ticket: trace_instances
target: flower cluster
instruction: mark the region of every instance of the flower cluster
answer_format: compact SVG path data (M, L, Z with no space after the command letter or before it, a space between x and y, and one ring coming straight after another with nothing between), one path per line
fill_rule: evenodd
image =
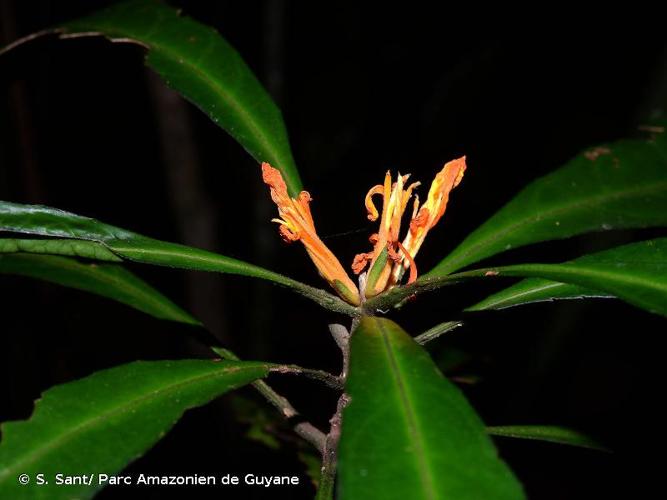
M409 175L398 175L394 183L390 172L386 173L383 184L372 187L366 197L365 202L369 221L381 220L379 230L369 238L374 248L369 252L358 254L353 260L352 269L356 275L368 268L364 297L369 298L400 284L405 272L409 271L408 283L415 281L417 277L415 258L427 234L437 223L445 212L451 190L460 183L466 169L465 156L447 163L435 177L425 202L420 205L419 198L413 191L419 186L419 182L408 184ZM312 198L308 192L303 191L295 198L290 197L280 172L266 163L262 163L263 180L270 188L272 200L277 204L280 217L272 220L280 224L280 234L285 242L301 241L320 273L345 301L358 306L362 300L359 290L350 278L339 261L317 235L309 205ZM402 219L412 197L413 199L409 228L402 241L400 240ZM377 210L373 196L382 196L382 213Z

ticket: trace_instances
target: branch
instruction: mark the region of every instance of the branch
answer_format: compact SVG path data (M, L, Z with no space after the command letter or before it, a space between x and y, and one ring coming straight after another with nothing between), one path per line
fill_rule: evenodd
M288 420L297 418L301 415L286 398L275 391L268 384L262 380L258 380L251 385ZM320 453L324 454L327 436L320 430L307 421L301 421L294 424L293 428L296 433L315 447ZM234 361L241 360L233 352L223 348L210 346L211 349L222 358Z
M338 297L324 290L313 287L288 278L285 283L279 283L290 288L301 295L315 302L324 308L331 311L347 315L351 317L359 317L362 313L361 309L344 301Z
M369 314L372 315L379 311L387 310L398 305L411 298L425 292L435 290L442 287L457 284L472 276L468 276L461 272L460 274L434 278L428 277L422 277L412 284L399 286L393 288L385 292L379 294L367 300L363 305L364 310Z
M288 374L303 375L308 378L322 382L329 387L338 390L343 390L343 382L341 378L323 370L305 368L292 364L290 365L281 365L271 369L273 371L284 374Z
M349 360L349 346L350 332L342 324L330 324L329 327L330 332L341 351L343 359L343 365L341 374L339 379L344 384L347 376Z
M333 499L334 490L337 466L337 454L338 444L341 436L342 412L349 401L349 396L343 392L338 401L336 412L330 420L331 427L329 432L326 437L324 448L320 482L316 496L316 500L328 500Z
M326 437L324 449L322 456L322 464L320 482L316 496L316 500L332 500L334 497L334 491L337 467L337 450L341 435L342 417L342 413L349 401L349 397L344 391L338 399L336 411L330 420L330 429ZM343 325L337 324L330 324L329 329L331 333L341 350L343 358L343 366L341 376L338 378L344 383L346 379L349 365L349 358L350 354L349 345L349 341L351 334L358 322L358 318L354 318L350 332Z

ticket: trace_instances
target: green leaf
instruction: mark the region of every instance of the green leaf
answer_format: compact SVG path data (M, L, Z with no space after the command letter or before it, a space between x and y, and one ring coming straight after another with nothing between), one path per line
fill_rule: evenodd
M77 257L95 260L113 262L122 262L122 259L102 245L93 241L73 240L59 239L55 240L51 239L20 239L2 238L0 241L0 253L25 253L59 255Z
M610 294L587 289L583 287L539 278L528 278L517 283L488 297L482 301L466 309L466 311L497 310L530 303L570 299L595 298L614 298Z
M495 270L502 276L539 277L580 286L612 295L654 313L667 315L667 238L660 238L626 245L586 256L564 264L525 264L502 267Z
M414 339L419 345L424 345L436 339L442 335L462 326L464 324L460 321L449 321L447 322L443 322L414 337Z
M3 423L0 447L0 498L21 500L91 498L103 485L98 484L100 473L115 474L161 439L187 409L203 405L218 396L267 375L271 366L265 363L196 360L137 362L102 371L80 380L55 387L45 392L35 406L35 411L29 420ZM55 473L70 475L95 474L92 485L56 486ZM50 484L41 486L34 485L36 473L43 473ZM20 474L28 474L32 480L29 485L20 485L17 479Z
M584 152L556 171L533 182L486 222L471 234L427 275L431 277L442 276L501 252L536 242L565 238L591 231L663 226L667 225L667 136L664 132L649 141L627 140Z
M468 271L438 278L422 277L412 285L396 288L366 302L365 306L369 310L382 309L400 303L408 297L473 278L492 279L499 277L536 277L578 286L590 290L594 290L596 294L616 297L636 306L658 314L667 315L667 238L660 238L621 246L601 252L584 256L576 260L560 264L524 264ZM490 303L496 302L492 297Z
M360 498L449 500L508 499L524 498L521 487L508 468L498 457L481 421L457 388L443 377L426 352L395 323L382 318L364 317L351 337L350 370L346 388L350 401L343 414L342 434L339 451L339 498L343 500Z
M545 441L561 444L587 448L594 449L601 451L610 451L609 449L601 445L588 436L577 431L568 428L557 426L529 425L516 425L514 426L497 426L487 427L487 432L491 435L496 436Z
M281 171L291 194L295 197L301 189L301 181L292 155L284 122L280 111L269 95L237 52L212 28L201 24L190 18L179 15L178 11L158 2L149 0L136 0L117 4L90 16L64 24L58 31L68 36L101 35L115 41L138 43L147 50L146 64L160 75L169 86L180 93L203 111L236 140L259 162L266 161ZM257 27L257 34L261 37L261 29Z
M21 253L0 255L0 273L19 275L43 280L92 293L118 301L157 318L201 326L201 323L145 282L118 264L100 263L102 264L83 263L71 258L58 256ZM0 248L4 241L0 239Z
M150 238L88 218L57 209L36 205L24 205L10 202L0 201L0 231L36 235L52 238L61 238L61 244L53 243L49 246L39 247L36 239L17 244L22 251L44 251L48 250L65 255L78 255L77 251L86 257L95 258L100 255L103 260L111 260L121 258L143 263L195 270L232 274L253 277L268 280L290 288L331 310L354 315L357 311L354 307L324 291L304 284L263 268L235 259L203 250ZM75 240L92 243L78 247L71 242Z
M268 279L288 286L291 280L275 273L231 258L194 248L153 239L91 219L60 210L36 205L23 205L15 203L0 201L0 231L29 234L55 238L64 238L63 247L44 247L43 251L50 250L72 256L71 240L82 240L102 245L102 260L110 260L110 255L139 262L191 269L244 275ZM22 251L33 249L37 241L33 240L22 244ZM98 252L99 246L89 245L86 250ZM85 257L97 258L97 253L91 253Z

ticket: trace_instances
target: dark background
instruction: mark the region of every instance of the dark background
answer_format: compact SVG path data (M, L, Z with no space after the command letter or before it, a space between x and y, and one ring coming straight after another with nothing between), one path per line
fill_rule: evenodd
M304 184L314 197L313 208L319 231L345 265L369 244L363 197L389 167L427 183L444 162L466 153L469 166L464 183L453 193L448 212L418 256L418 265L426 271L529 181L556 168L587 146L639 134L636 127L659 114L667 97L666 48L664 38L630 35L617 27L600 23L596 29L508 38L483 38L484 29L469 18L458 19L446 7L383 9L357 2L177 2L185 13L215 27L236 47L282 108ZM273 269L316 286L321 284L302 247L283 245L269 219L275 215L255 162L204 114L172 93L142 64L142 49L95 39L65 40L43 39L0 58L0 194L3 200L54 206L161 239L202 247ZM664 392L664 320L614 300L534 305L469 317L467 325L429 347L436 360L464 352L470 359L450 371L454 376L478 375L479 383L463 388L487 424L525 423L566 425L588 433L616 451L610 454L534 442L497 441L501 453L524 483L531 499L604 498L620 493L637 498L659 478L661 463L641 457L655 446L661 423L658 401ZM0 419L27 419L39 394L51 386L133 360L207 357L207 335L185 326L159 321L106 299L22 278L1 276ZM204 321L210 334L245 358L295 363L338 371L338 353L325 328L336 317L283 289L243 278L134 266L133 270ZM282 490L189 490L193 497L308 498L313 494L292 441L276 452L243 437L247 426L235 422L229 397L187 413L168 436L127 470L132 473L186 474L259 473L300 475L305 486ZM87 13L110 2L0 0L0 43ZM447 289L408 306L394 318L415 335L438 322L461 317L458 311L496 288L465 287L455 292ZM493 262L558 261L657 233L638 231L589 236L517 250L495 258ZM323 429L335 405L335 395L311 383L276 377L271 381ZM185 491L151 489L137 492L144 499ZM131 490L107 489L99 498L127 497ZM248 389L243 396L262 402Z

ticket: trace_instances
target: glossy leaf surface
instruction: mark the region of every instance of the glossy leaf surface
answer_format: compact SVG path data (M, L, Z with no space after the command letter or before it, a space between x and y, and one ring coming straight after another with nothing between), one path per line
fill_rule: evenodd
M331 294L291 279L282 275L242 261L204 250L150 238L88 218L57 209L35 205L24 205L15 203L0 201L0 231L26 234L62 239L61 244L53 243L48 246L41 247L42 251L47 249L66 255L76 254L71 240L79 240L98 244L84 245L87 257L93 258L99 253L104 260L111 260L115 257L150 264L204 271L242 275L268 280L288 287L330 309L350 313L354 313L354 308ZM32 242L20 244L25 248L34 250L36 243Z
M346 389L351 399L343 414L342 435L339 452L340 459L339 498L343 500L362 498L403 499L523 499L521 487L508 468L498 457L481 421L457 388L443 377L424 349L397 325L387 319L365 317L352 335L349 378Z
M270 366L264 363L198 360L137 362L98 372L86 378L49 389L36 403L33 415L25 421L3 423L0 445L0 498L48 500L91 498L102 486L98 484L100 472L111 475L120 471L130 462L142 455L170 429L187 409L205 404L217 396L267 375ZM68 475L95 474L91 485L64 486L56 484L56 473ZM49 485L35 485L36 473L43 473ZM31 484L23 485L18 482L19 474L29 474Z
M301 182L292 155L282 114L269 95L237 52L215 30L188 17L179 15L178 11L159 2L148 0L133 0L115 5L84 18L65 24L60 31L69 35L102 35L112 40L139 44L147 49L146 64L158 73L170 87L176 90L201 109L217 124L229 133L259 162L266 161L282 172L289 189L294 197L301 189ZM261 37L261 28L257 32Z
M498 268L498 274L509 276L526 276L541 277L556 281L573 284L615 296L629 303L657 314L667 315L667 238L661 238L626 245L586 256L564 264L525 264Z
M472 233L449 255L426 275L430 277L444 276L478 261L513 248L544 241L565 238L592 231L663 226L667 226L667 134L663 132L651 140L626 140L584 152L556 171L532 182L485 223Z
M470 279L496 279L500 277L528 277L541 278L593 290L596 295L611 295L636 306L658 314L667 315L667 238L659 238L613 248L605 251L587 255L576 260L560 264L523 264L468 271L452 275L435 278L423 277L410 286L398 287L367 302L366 308L381 308L397 304L409 297Z
M201 323L145 282L118 264L102 263L83 263L71 258L54 255L45 255L22 253L0 254L0 273L19 275L47 281L64 286L92 293L118 301L157 318L197 325Z
M122 262L122 259L101 244L93 241L88 241L68 239L26 239L0 238L0 254L5 253L24 253L69 256L101 261L116 262ZM2 207L2 202L0 202L0 207Z
M488 297L482 301L466 309L468 311L476 311L494 309L503 309L519 305L540 302L559 300L590 298L612 298L612 295L602 292L598 292L579 286L538 278L528 278L517 283Z

